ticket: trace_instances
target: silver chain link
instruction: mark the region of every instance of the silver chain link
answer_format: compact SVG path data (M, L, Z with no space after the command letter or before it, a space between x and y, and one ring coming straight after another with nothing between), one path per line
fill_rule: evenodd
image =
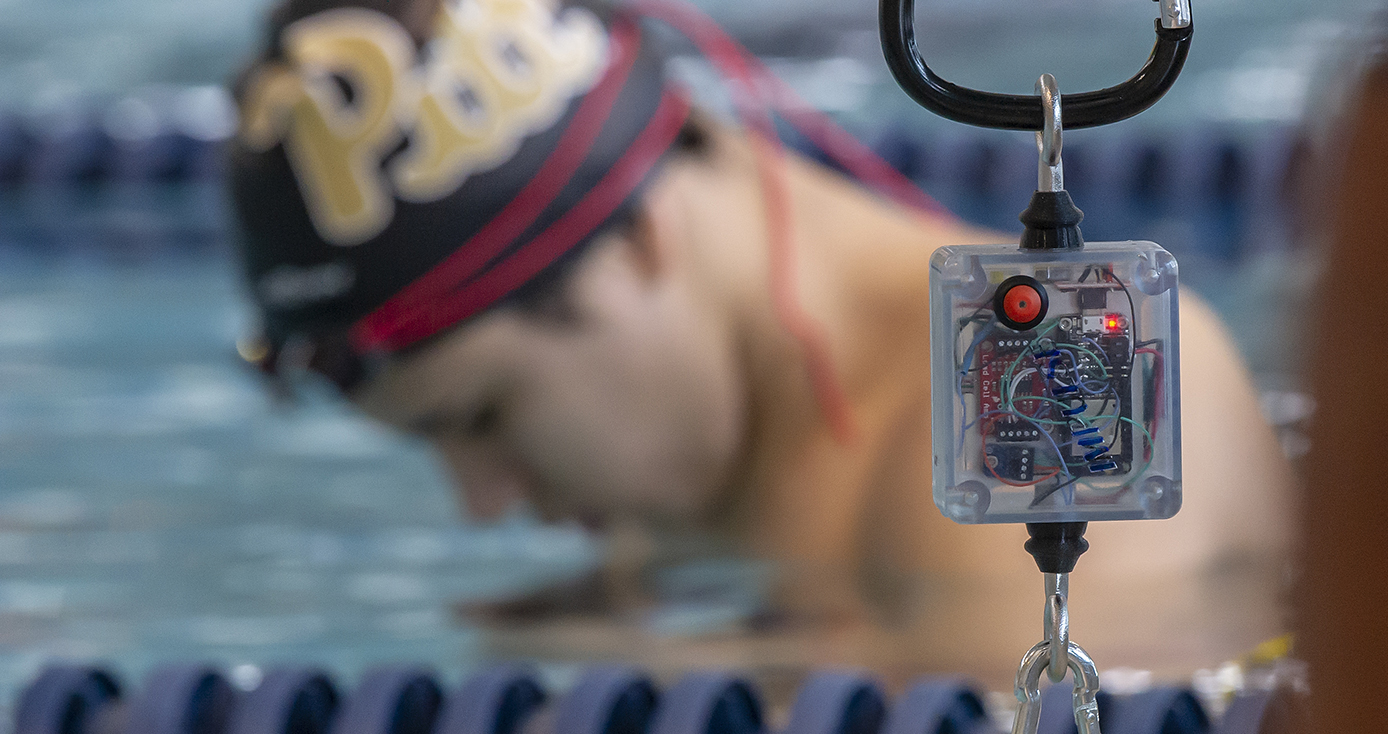
M1082 648L1068 638L1068 574L1046 574L1047 601L1044 615L1045 639L1030 649L1023 658L1015 682L1015 694L1020 706L1012 730L1014 734L1036 734L1041 710L1040 678L1044 674L1058 684L1069 670L1074 680L1072 699L1073 711L1079 734L1100 734L1097 698L1100 686L1098 671L1092 659Z

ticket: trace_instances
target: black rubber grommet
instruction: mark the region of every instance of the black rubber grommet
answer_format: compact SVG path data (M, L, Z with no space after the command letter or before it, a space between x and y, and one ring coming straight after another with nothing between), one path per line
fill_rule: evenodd
M612 666L588 669L558 705L553 728L554 734L647 734L657 708L658 694L649 676L634 668L623 666Z
M788 724L781 734L878 734L886 717L887 708L884 695L878 682L870 676L859 672L835 671L812 674L801 686L793 703Z
M1025 331L1040 325L1047 314L1049 302L1045 287L1033 277L1024 275L1017 275L1008 278L998 285L993 298L993 309L1000 323L1009 328L1018 331ZM1036 293L1040 301L1040 306L1034 317L1024 320L1019 320L1010 315L1007 305L1007 295L1013 290L1020 287L1029 288Z
M117 702L120 697L119 685L111 674L101 668L69 665L55 665L47 668L22 692L16 709L15 734L85 734L93 717L104 708Z
M1080 556L1088 550L1090 544L1084 537L1087 527L1087 522L1064 522L1060 523L1025 523L1030 538L1024 543L1024 548L1034 559L1042 573L1051 574L1067 574L1073 571Z
M961 678L946 678L921 681L914 685L896 701L887 717L881 734L979 734L996 731L986 712L982 698L973 683Z
M1063 190L1052 192L1035 192L1026 210L1018 218L1025 226L1020 242L1020 248L1027 251L1044 250L1072 250L1083 248L1083 237L1079 225L1084 217L1083 212L1075 206L1068 192Z
M142 690L131 702L125 731L146 734L221 734L226 731L237 701L236 690L212 665L177 664L157 668L146 676Z
M366 674L351 695L339 709L332 730L333 734L430 734L442 707L443 694L430 670L415 666L390 666L374 669Z

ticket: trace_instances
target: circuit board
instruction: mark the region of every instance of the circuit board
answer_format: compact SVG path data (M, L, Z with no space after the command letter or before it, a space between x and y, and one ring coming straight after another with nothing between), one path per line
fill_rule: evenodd
M1001 481L1037 486L1039 502L1051 496L1039 485L1060 473L1059 465L1036 465L1036 456L1059 457L1076 476L1127 474L1131 469L1134 452L1132 414L1130 317L1109 308L1102 289L1089 288L1080 292L1092 306L1060 317L1054 326L1041 333L1036 330L995 334L1000 338L985 338L978 346L977 389L981 459L987 471ZM1071 385L1078 388L1064 404L1052 395L1055 385ZM1087 425L1062 414L1083 404ZM1091 427L1099 442L1085 440L1073 433ZM1055 358L1040 356L1053 350L1059 353ZM1043 451L1052 443L1060 451ZM1096 454L1100 446L1108 450Z

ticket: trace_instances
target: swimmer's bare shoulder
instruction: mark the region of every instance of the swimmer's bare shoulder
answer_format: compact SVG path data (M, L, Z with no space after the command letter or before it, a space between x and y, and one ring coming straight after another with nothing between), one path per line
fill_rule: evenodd
M809 166L793 173L803 239L805 302L831 332L861 432L852 450L836 445L825 426L809 421L796 432L778 434L740 490L760 501L743 504L737 530L756 538L755 552L818 572L788 576L767 625L745 624L711 636L694 638L651 632L641 614L573 615L495 627L490 638L501 650L597 658L636 655L658 668L686 664L769 664L787 668L856 663L906 673L965 671L1004 686L1020 654L1039 637L1040 575L1021 547L1026 533L1018 526L962 527L942 518L930 499L928 255L940 245L1008 239L952 221L885 208L855 187ZM1081 562L1073 580L1073 609L1077 638L1103 660L1179 675L1224 660L1284 628L1280 602L1291 472L1260 412L1251 379L1217 317L1199 297L1185 292L1182 317L1185 508L1175 519L1161 522L1095 524L1089 531L1093 549ZM781 401L776 410L804 410Z

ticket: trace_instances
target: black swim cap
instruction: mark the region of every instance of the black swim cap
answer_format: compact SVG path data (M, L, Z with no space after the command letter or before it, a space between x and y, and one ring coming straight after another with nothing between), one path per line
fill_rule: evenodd
M236 86L242 124L230 155L231 191L244 233L244 252L250 289L263 314L265 335L272 351L291 337L332 335L358 354L402 350L483 311L565 259L620 210L676 138L690 108L684 96L664 81L660 55L650 48L636 19L618 11L603 20L585 8L557 9L545 0L460 0L442 3L432 21L412 25L406 13L421 3L361 0L328 4L320 0L292 0L273 18L269 48Z

